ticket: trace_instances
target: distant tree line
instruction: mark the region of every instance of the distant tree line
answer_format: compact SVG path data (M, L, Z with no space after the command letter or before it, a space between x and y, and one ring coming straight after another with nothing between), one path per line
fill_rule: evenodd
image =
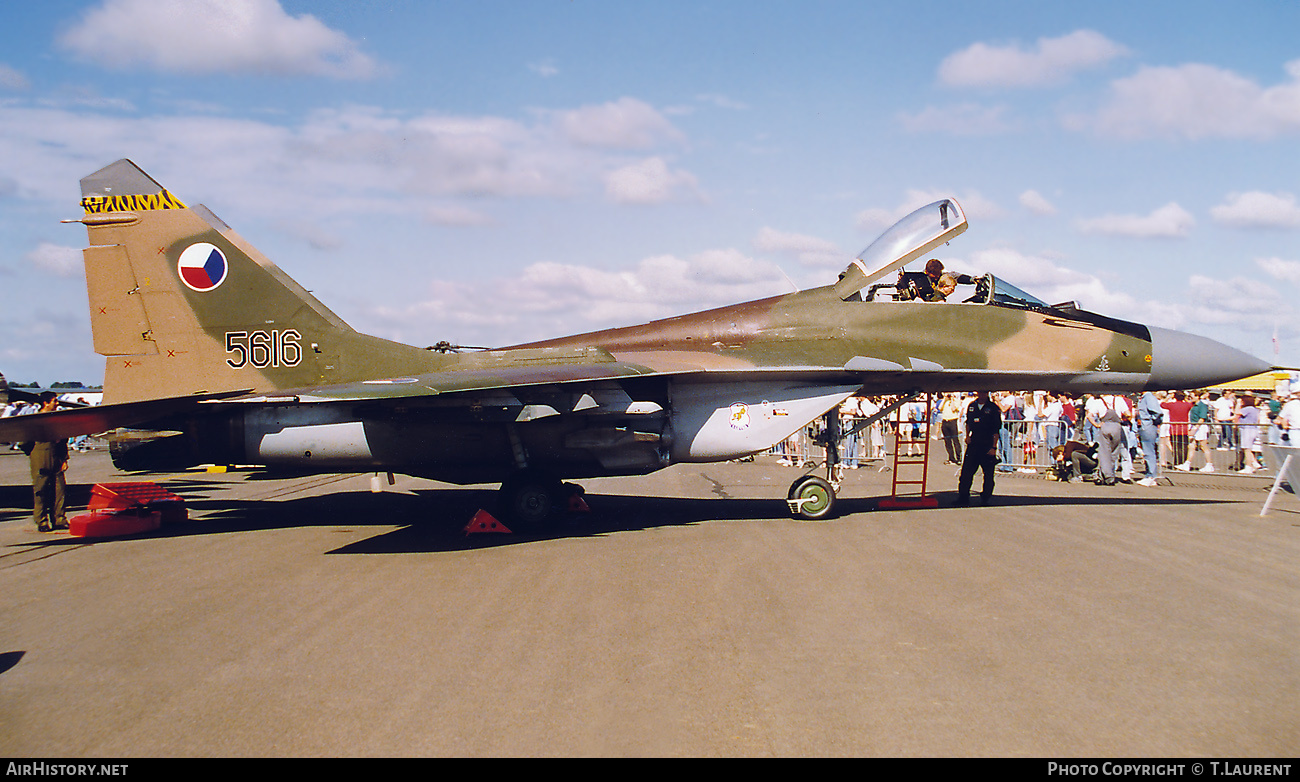
M98 387L90 386L85 386L81 381L62 381L56 382L49 386L50 389L98 389ZM37 382L24 383L18 382L8 382L9 388L42 388L41 384Z

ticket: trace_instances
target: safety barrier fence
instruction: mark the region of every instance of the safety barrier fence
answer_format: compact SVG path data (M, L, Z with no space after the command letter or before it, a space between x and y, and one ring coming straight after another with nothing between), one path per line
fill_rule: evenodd
M1211 423L1205 424L1167 424L1162 427L1158 446L1160 473L1199 472L1235 476L1253 475L1275 477L1278 465L1269 463L1266 444L1300 446L1300 431L1288 440L1282 439L1283 431L1269 424ZM1002 469L1041 472L1053 465L1052 448L1074 437L1074 430L1067 422L1007 421L1003 426L999 447ZM848 468L885 467L896 446L895 422L881 421L846 439L840 448L840 461ZM814 441L816 427L807 428L770 449L769 454L796 466L817 466L825 463L825 449ZM1144 458L1136 429L1125 427L1124 434L1133 474L1144 473ZM88 450L107 450L107 440L93 436L80 444ZM940 426L932 426L931 431L938 454L945 454ZM1099 434L1085 430L1085 437L1097 443ZM960 453L964 454L964 431L959 431ZM905 421L901 426L910 428L913 424ZM75 448L78 444L75 438L69 444Z
M1192 425L1170 423L1161 427L1157 449L1161 474L1186 470L1235 476L1248 475L1275 476L1277 465L1268 463L1264 447L1268 443L1300 446L1300 434L1295 443L1281 440L1282 431L1268 424L1215 423ZM1072 438L1076 431L1068 422L1006 421L998 443L1002 469L1041 473L1053 465L1052 449ZM892 455L896 439L894 422L880 422L845 441L840 447L840 460L848 467L885 466L885 456ZM815 428L809 427L771 449L769 453L793 465L817 465L825 462L825 449L814 442ZM1124 427L1125 448L1134 474L1145 473L1144 458L1136 427ZM940 454L944 453L940 426L930 428ZM1090 442L1099 442L1100 434L1085 427L1084 437ZM958 441L964 454L964 431L958 431ZM904 422L900 426L911 427L912 423Z

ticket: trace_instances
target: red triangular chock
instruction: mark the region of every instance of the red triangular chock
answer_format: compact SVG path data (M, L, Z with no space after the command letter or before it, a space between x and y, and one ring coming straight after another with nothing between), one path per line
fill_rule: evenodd
M501 533L512 534L512 531L485 510L479 509L464 528L463 533L467 535L481 533Z
M588 513L592 512L581 494L576 492L570 495L567 506L567 512L574 513Z

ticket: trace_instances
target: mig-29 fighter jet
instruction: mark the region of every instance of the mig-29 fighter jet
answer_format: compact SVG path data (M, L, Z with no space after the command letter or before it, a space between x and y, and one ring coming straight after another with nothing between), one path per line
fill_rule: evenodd
M90 243L84 254L94 347L106 360L104 405L0 421L0 441L57 438L132 426L112 439L113 460L120 469L176 469L203 463L252 464L301 472L395 472L458 483L501 482L500 511L515 523L540 523L577 488L564 479L649 473L675 463L729 460L766 450L835 408L850 395L1032 388L1105 393L1200 387L1265 371L1268 364L1210 339L1098 315L1069 304L1049 305L989 274L979 279L974 294L961 303L937 304L880 295L881 280L965 231L968 223L955 200L941 200L913 212L881 235L829 286L628 327L479 352L422 349L358 333L206 208L186 205L128 160L121 160L81 180L83 216ZM814 519L832 513L834 483L806 474L790 490L792 511Z

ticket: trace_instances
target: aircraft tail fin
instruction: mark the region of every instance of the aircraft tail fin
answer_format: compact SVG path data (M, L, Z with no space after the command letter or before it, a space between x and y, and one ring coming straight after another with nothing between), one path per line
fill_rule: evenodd
M425 352L358 333L201 204L189 207L129 160L122 159L81 180L83 216L90 240L84 255L94 347L106 359L105 402L114 403L251 388L260 393L356 380L362 364L382 378L384 366Z

